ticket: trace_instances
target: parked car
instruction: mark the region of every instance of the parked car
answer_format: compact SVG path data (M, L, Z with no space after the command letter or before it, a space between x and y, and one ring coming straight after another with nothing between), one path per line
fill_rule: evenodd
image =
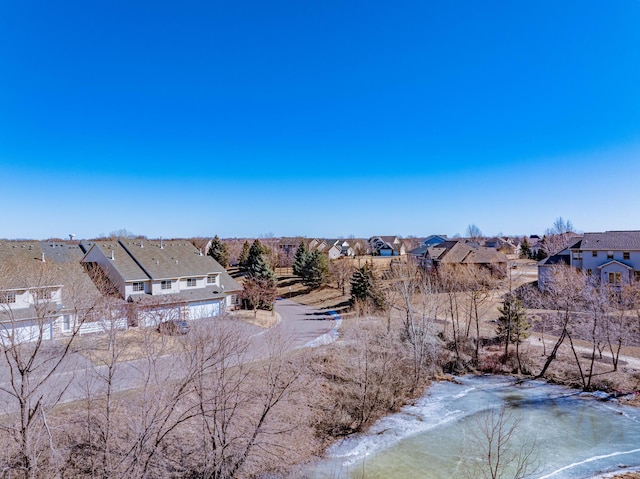
M187 334L190 328L189 322L182 320L169 320L164 322L163 322L158 325L158 331L162 334L176 335L181 334Z

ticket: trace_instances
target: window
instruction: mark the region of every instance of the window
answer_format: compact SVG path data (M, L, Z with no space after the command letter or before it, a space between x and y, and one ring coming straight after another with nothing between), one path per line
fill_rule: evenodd
M623 252L623 259L626 260L630 260L630 252Z
M64 315L63 318L63 323L62 327L63 331L69 331L71 328L71 319L70 315Z
M51 300L52 298L52 291L49 289L39 289L35 291L35 295L34 295L36 300Z
M607 254L607 258L609 259L613 259L613 251L608 251Z
M187 278L187 287L195 287L197 286L197 282L196 278Z
M133 285L133 291L136 292L143 292L144 290L144 283L142 282L134 282Z
M216 284L217 282L217 276L215 275L208 275L207 278L207 284Z
M598 252L594 250L593 252L592 250L592 257L596 257L598 256Z
M592 276L592 269L587 269L586 272L587 276Z
M618 272L610 272L608 275L610 285L611 284L620 284L622 279L622 273Z
M5 303L7 304L16 302L16 293L13 291L7 291L5 292L1 292L0 295L0 303Z
M164 290L171 290L172 288L172 281L170 280L165 280L161 281L161 289Z

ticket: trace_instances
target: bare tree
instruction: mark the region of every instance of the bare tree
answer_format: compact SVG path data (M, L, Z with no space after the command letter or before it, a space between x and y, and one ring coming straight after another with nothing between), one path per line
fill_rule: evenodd
M466 231L466 235L469 239L476 240L480 239L483 235L482 232L478 226L474 224L469 224L467 227Z
M517 434L520 421L503 407L497 411L493 410L479 415L470 429L473 442L469 450L464 451L464 455L472 458L473 463L467 459L466 468L466 476L475 479L504 479L508 478L519 479L533 477L538 468L537 460L535 456L536 445L535 441L518 439Z
M346 294L346 287L353 273L354 269L353 261L349 258L341 257L330 262L330 273L336 283L337 288L341 290L342 294Z
M26 326L20 315L24 309L15 309L5 303L0 312L0 337L3 377L0 383L0 397L4 406L4 413L0 418L0 431L12 438L9 461L5 468L12 477L36 478L45 466L57 463L60 458L48 421L51 410L60 402L73 378L62 374L70 364L74 343L84 322L95 310L99 297L79 265L56 265L43 262L26 266L4 264L0 277L4 283L0 287L4 292L21 283L20 297L30 297L31 306L26 310L31 317ZM49 338L60 317L61 311L68 322L64 340L57 341ZM62 284L60 273L64 273L64 287L62 291L58 285Z

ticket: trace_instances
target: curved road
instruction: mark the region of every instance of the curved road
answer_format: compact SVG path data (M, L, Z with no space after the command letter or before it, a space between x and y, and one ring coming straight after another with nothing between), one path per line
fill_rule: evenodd
M328 312L320 310L285 299L278 299L276 302L276 312L280 314L282 321L278 326L292 341L291 347L294 348L304 347L319 337L330 332L337 325L334 316Z
M316 339L330 332L338 323L332 314L285 299L277 299L275 310L281 317L281 321L272 329L280 333L286 342L286 350L291 351L295 349L311 345ZM102 386L101 381L96 379L96 375L104 375L108 372L106 366L96 366L80 353L71 353L48 383L48 387L45 396L62 396L61 402L68 402L86 397L87 393L99 394ZM119 362L115 376L112 380L116 390L123 391L137 388L141 385L148 369L148 364L145 359ZM250 353L241 361L250 362L268 354L263 336L268 331L244 322L241 327L252 338L253 346ZM10 374L6 364L3 360L0 364L0 413L14 411L18 407L14 399L9 398L6 391L11 391ZM176 362L173 354L159 358L160 361L169 365ZM168 367L174 371L173 377L180 375L180 369Z

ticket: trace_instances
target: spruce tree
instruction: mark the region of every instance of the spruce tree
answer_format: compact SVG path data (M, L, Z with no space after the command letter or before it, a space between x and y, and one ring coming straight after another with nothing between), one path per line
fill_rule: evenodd
M525 237L521 243L520 258L531 259L531 252L530 245L527 238Z
M311 287L313 289L321 287L322 285L326 283L329 273L329 265L327 257L319 251L315 251L307 255L308 257L302 275L304 284Z
M216 235L212 241L210 249L208 254L214 259L222 266L225 268L228 266L229 254L228 249L226 244L221 241L217 235Z
M521 301L512 293L508 293L505 297L502 305L498 309L500 315L497 320L497 326L496 333L498 338L505 342L505 357L507 356L509 343L520 343L529 336L529 330L531 326Z
M293 274L297 276L303 277L309 258L309 252L303 242L301 243L296 251L294 258L293 269Z
M386 307L386 303L380 282L372 265L366 263L361 267L356 269L352 275L351 280L351 304L370 304L377 310L384 310Z
M238 264L240 271L245 272L246 272L247 268L247 263L249 255L250 247L250 246L247 240L245 240L243 244L242 250L238 258Z

